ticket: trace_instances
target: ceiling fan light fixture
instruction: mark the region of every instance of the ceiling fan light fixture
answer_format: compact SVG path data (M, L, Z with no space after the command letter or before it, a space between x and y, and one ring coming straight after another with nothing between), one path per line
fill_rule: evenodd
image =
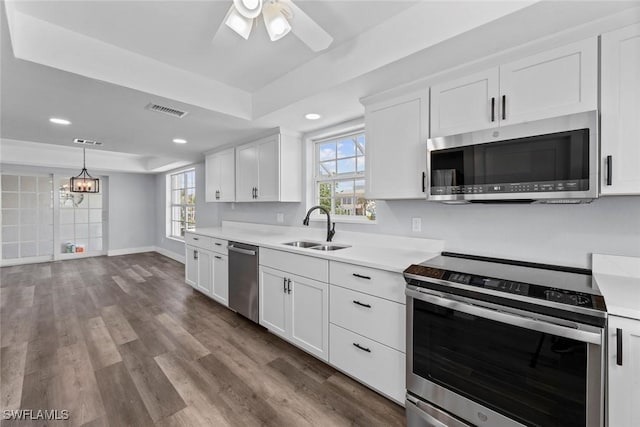
M262 11L263 4L263 0L233 0L234 5L238 12L243 16L249 19L253 19L259 16Z
M276 4L270 3L263 8L263 16L265 25L271 41L276 41L288 34L291 30L291 25L280 8Z
M225 25L234 30L238 34L246 40L249 36L251 32L253 25L253 19L244 16L233 6L229 11L225 20Z

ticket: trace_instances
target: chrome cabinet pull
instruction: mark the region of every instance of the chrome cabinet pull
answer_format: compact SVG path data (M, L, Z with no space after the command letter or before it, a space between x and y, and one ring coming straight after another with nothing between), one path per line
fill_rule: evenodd
M426 177L426 172L422 172L422 179L421 183L422 187L422 192L425 193L426 191L426 187L425 183Z
M606 158L607 171L606 174L606 185L611 187L612 183L612 156L608 155Z
M354 346L359 349L366 352L371 353L371 350L368 348L364 347L357 343L353 343L353 347Z
M290 294L291 294L291 279L287 279L287 293Z
M283 292L286 293L287 293L287 278L283 277Z

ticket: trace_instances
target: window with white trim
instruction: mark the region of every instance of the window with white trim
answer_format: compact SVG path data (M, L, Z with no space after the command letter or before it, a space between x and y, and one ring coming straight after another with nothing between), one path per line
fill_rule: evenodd
M167 196L168 204L168 213L167 236L172 238L183 239L186 231L195 229L195 212L196 192L195 169L190 169L168 175L168 192Z
M376 219L376 208L375 201L366 199L364 195L365 191L366 141L364 130L342 134L325 139L314 141L314 174L315 202L329 210L332 216L338 219L360 219L364 221Z

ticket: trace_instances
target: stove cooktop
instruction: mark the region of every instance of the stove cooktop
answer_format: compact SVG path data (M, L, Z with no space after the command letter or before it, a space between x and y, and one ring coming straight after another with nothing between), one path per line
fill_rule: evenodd
M444 252L439 256L420 264L413 264L405 270L404 275L409 285L495 302L508 302L506 305L529 309L533 306L545 306L554 311L566 311L604 318L606 311L604 299L595 285L590 270L485 257Z

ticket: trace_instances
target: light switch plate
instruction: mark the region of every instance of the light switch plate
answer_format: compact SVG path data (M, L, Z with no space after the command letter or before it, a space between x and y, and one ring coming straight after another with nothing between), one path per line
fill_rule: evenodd
M276 217L277 223L281 224L284 223L284 214L279 212L276 215Z
M412 218L412 232L421 232L421 218Z

